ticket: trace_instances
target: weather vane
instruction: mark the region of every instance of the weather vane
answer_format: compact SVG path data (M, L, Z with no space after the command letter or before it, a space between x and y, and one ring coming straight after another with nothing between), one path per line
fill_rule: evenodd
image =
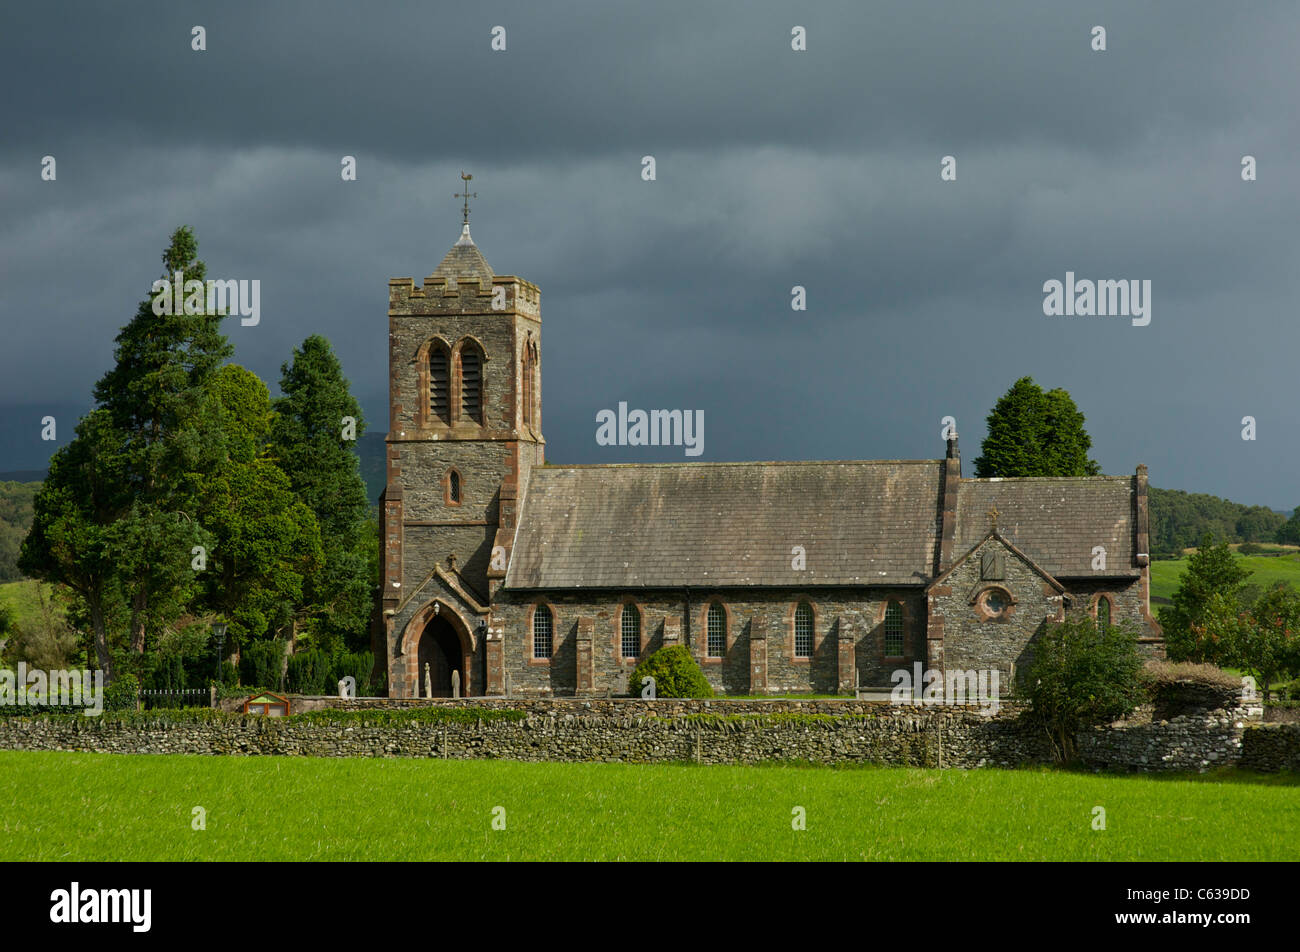
M460 176L464 182L463 187L465 191L461 193L455 193L454 197L464 197L463 214L463 224L467 226L469 211L468 200L472 197L477 198L477 193L468 193L468 184L473 178L472 174L467 174L462 170Z

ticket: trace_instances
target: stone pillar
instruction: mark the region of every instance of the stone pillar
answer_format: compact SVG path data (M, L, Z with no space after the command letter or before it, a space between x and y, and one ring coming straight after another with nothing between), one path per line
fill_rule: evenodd
M841 694L856 695L855 653L854 630L842 617L837 621L838 641L837 645L838 653L837 693Z
M505 694L504 632L502 622L493 621L488 624L485 643L486 665L486 694L490 696L500 696Z
M576 695L581 696L591 696L594 692L594 664L593 643L594 621L591 617L579 617L577 624L576 655Z
M664 621L663 634L663 647L667 647L678 646L682 644L682 622L680 618L670 617L666 617Z
M761 695L767 693L768 671L767 628L766 619L756 617L751 620L749 645L750 655L750 693Z

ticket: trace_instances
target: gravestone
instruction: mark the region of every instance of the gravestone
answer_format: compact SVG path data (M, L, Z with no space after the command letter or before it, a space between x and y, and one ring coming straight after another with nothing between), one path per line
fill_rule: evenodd
M460 698L460 675L458 670L453 670L451 674L452 694L452 698Z

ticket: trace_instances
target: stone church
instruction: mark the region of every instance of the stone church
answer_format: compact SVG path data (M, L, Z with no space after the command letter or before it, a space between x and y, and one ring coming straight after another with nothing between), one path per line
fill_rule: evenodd
M995 479L963 478L955 433L938 460L558 465L543 462L540 289L525 279L496 274L471 238L467 213L462 234L421 288L410 277L389 280L390 416L386 488L381 498L381 593L372 637L391 697L451 696L454 680L464 695L618 695L637 660L665 645L687 645L717 692L737 694L852 693L857 685L887 688L896 669L997 670L1004 692L1030 660L1031 642L1046 622L1084 611L1102 623L1131 621L1148 653L1162 654L1164 641L1149 609L1148 476L1143 464L1131 476Z

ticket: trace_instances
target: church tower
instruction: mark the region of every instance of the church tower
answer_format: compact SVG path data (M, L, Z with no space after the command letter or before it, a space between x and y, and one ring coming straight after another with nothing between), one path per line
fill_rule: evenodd
M390 697L451 696L454 684L462 695L483 695L489 690L487 636L490 599L504 577L522 490L532 467L543 463L544 443L541 431L540 311L538 287L518 277L496 275L470 235L467 193L462 233L421 288L410 277L389 280L390 420L387 438L387 484L381 500L381 622L376 629L376 649L383 643Z

